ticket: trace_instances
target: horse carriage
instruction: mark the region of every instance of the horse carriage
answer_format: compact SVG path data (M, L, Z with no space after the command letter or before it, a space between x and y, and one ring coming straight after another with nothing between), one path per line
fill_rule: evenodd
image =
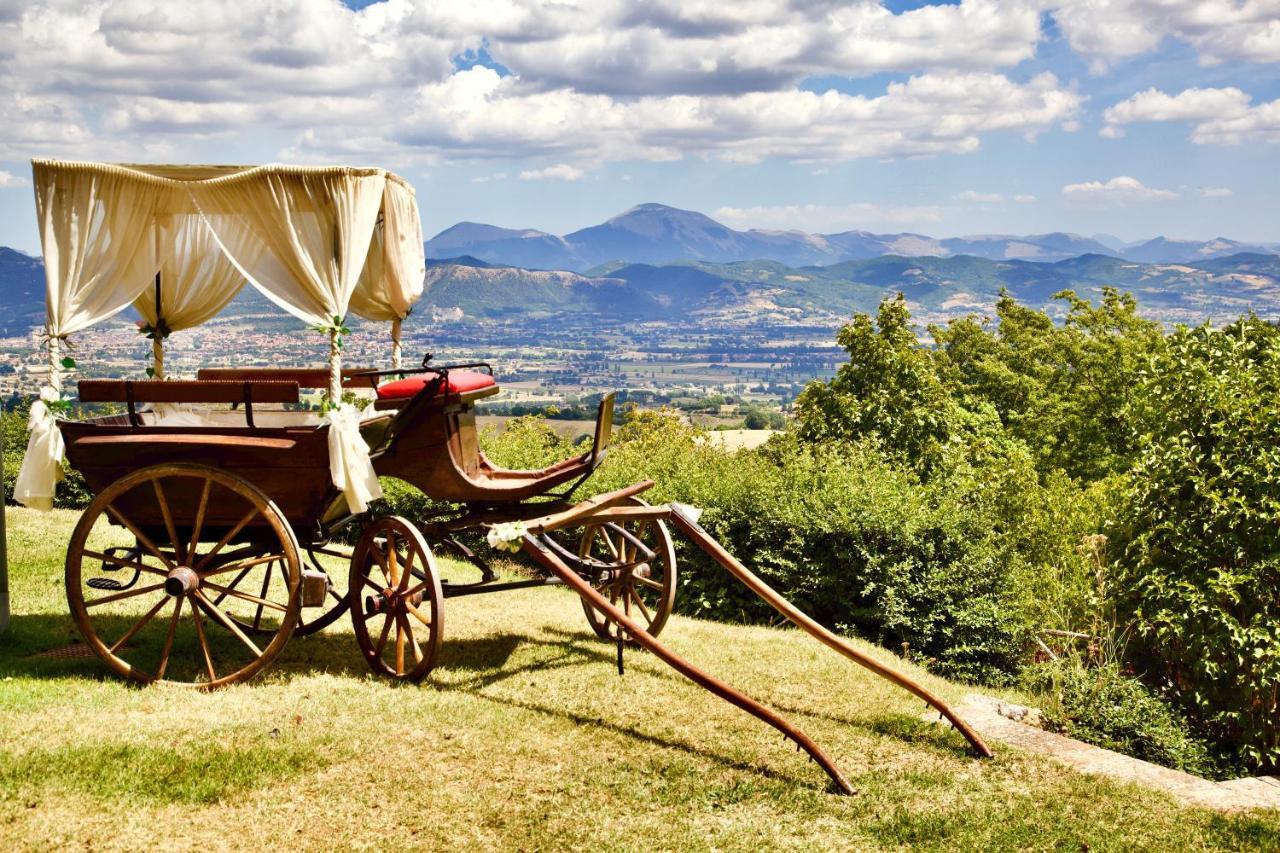
M398 327L422 289L424 265L416 202L406 182L380 169L133 166L35 161L34 174L48 280L50 387L32 412L32 435L15 497L35 506L48 505L62 456L84 477L94 497L79 518L68 546L65 577L69 609L87 645L112 669L129 679L213 688L249 678L269 664L291 638L320 630L349 613L359 651L373 671L390 679L420 681L433 669L443 640L445 598L554 584L569 585L580 597L590 630L618 647L643 647L690 679L776 728L819 763L842 792L853 790L829 758L797 728L758 702L701 671L657 640L676 601L677 575L674 528L794 623L845 656L908 689L952 721L982 756L991 754L978 735L929 690L862 653L797 610L739 562L699 526L692 507L646 504L647 481L577 501L575 495L609 452L614 396L601 401L590 447L579 455L539 470L510 470L494 464L478 446L475 403L500 391L489 364L434 365L429 355L411 369L401 364ZM246 281L329 337L329 365L323 369L207 367L188 380L163 379L163 343L170 331L204 322L225 306ZM133 304L153 342L152 379L80 379L77 391L81 403L115 403L123 412L73 421L59 418L63 342L67 335ZM383 370L342 368L342 319L349 312L392 323L392 367ZM377 477L395 477L421 490L439 509L415 520L369 513L369 504L380 495ZM488 531L489 542L532 557L531 577L505 581L464 540L466 532ZM442 577L434 554L444 549L478 566L479 580L453 583ZM307 389L324 389L323 415L299 406ZM363 397L359 409L343 397Z

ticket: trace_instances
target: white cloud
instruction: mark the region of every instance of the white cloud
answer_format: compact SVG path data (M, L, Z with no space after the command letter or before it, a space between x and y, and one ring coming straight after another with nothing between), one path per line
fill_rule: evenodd
M586 173L580 169L564 163L538 169L521 171L518 178L525 181L538 180L557 180L573 182L581 179Z
M730 162L754 162L767 158L825 162L867 157L893 158L971 152L980 147L982 134L1004 130L1035 134L1077 113L1083 99L1046 73L1020 84L998 74L921 75L890 84L880 97L809 91L758 92L734 96L668 96L624 100L566 89L543 90L479 66L418 90L415 108L395 130L397 143L414 149L467 152L470 156L509 157L519 153L549 156L568 154L607 159L677 159L687 154L708 154Z
M1048 73L1017 82L994 70L1030 58L1041 35L1036 1L969 0L893 14L872 0L766 0L729 4L707 0L663 0L641 5L614 0L578 5L505 0L452 5L390 0L354 12L334 0L279 0L267 6L245 0L208 4L168 4L152 0L106 0L87 4L42 0L0 18L0 159L46 155L112 159L219 156L228 138L243 133L264 159L355 160L390 164L465 159L674 159L692 154L745 163L771 157L808 162L870 157L910 157L975 151L985 134L1005 130L1032 136L1049 128L1072 126L1084 98ZM879 97L802 91L797 83L812 75L858 75L884 71L907 72L909 79L889 84ZM484 66L455 71L450 57L483 48L514 73L506 77Z
M959 201L981 203L997 203L1005 201L1005 197L1001 194L997 193L988 193L972 190L968 190L955 195L955 200Z
M1130 202L1156 201L1176 199L1178 195L1176 191L1147 187L1131 176L1118 176L1106 181L1093 181L1064 185L1061 191L1063 196L1071 200L1101 204L1122 204Z
M1035 195L1027 194L1018 194L1013 197L1013 201L1020 203L1028 203L1035 202L1037 199Z
M29 182L26 178L15 175L5 170L0 170L0 188L8 188L29 186Z
M1224 198L1231 197L1235 194L1230 188L1220 187L1203 187L1198 190L1201 196L1208 198Z
M841 205L814 205L816 204L742 207L720 207L713 214L716 219L737 228L754 228L770 230L801 230L815 233L862 229L892 228L917 224L938 222L941 218L941 208L934 206L884 206L866 202Z
M1231 60L1261 63L1280 62L1280 0L1060 0L1050 3L1054 18L1074 50L1094 59L1097 71L1114 61L1155 51L1167 37L1183 42L1195 50L1202 65L1212 65Z
M1247 111L1251 97L1236 87L1223 88L1190 88L1173 97L1153 87L1105 109L1103 119L1113 125L1142 121L1181 121L1209 119L1240 114Z
M1152 87L1106 109L1102 115L1109 124L1102 130L1103 136L1123 136L1121 125L1136 122L1188 122L1194 125L1191 138L1195 143L1231 145L1249 141L1280 142L1280 99L1254 106L1249 95L1235 87L1221 88L1190 88L1173 96Z

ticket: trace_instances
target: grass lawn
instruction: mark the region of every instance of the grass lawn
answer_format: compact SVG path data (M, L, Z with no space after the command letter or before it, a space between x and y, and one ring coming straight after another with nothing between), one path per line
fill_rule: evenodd
M1086 776L998 745L994 761L972 759L957 733L919 721L921 704L796 632L672 618L662 636L675 650L787 714L835 757L860 793L853 798L831 795L821 772L767 727L690 684L645 654L629 653L625 678L617 676L612 648L593 639L573 593L554 588L449 600L442 663L420 687L397 687L367 675L346 620L313 637L293 640L269 670L250 683L207 694L171 687L134 688L114 677L97 661L30 657L76 638L62 589L62 559L75 515L8 508L13 626L0 640L0 844L4 849L186 847L621 849L919 848L1092 849L1280 848L1280 814L1223 814L1180 806L1163 795ZM944 695L956 699L964 688L929 678Z

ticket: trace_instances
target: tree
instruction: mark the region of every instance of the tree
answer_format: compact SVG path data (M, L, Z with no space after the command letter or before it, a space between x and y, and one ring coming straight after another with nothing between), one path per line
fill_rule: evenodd
M1134 297L1106 287L1098 307L1068 290L1054 295L1068 304L1066 319L1059 327L1047 313L1020 305L1007 293L1002 293L996 307L998 325L993 331L969 317L931 330L937 345L938 372L951 392L969 408L988 402L994 408L1008 432L1029 446L1042 473L1060 468L1079 480L1092 481L1129 468L1135 456L1127 412L1139 383L1139 374L1164 347L1159 325L1138 315Z

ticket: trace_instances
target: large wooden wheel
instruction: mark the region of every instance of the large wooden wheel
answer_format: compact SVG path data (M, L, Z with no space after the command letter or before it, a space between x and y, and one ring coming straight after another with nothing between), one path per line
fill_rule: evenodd
M375 673L409 681L421 681L434 666L442 640L442 610L443 596L434 557L421 534L411 523L397 516L383 516L367 524L355 548L351 562L348 594L356 639L367 663Z
M143 682L163 681L210 689L253 676L276 656L292 634L299 619L300 563L293 531L275 504L256 487L231 472L193 464L166 464L141 469L110 484L87 507L73 531L66 562L65 580L70 611L87 644L118 674ZM254 637L241 626L255 624ZM261 583L276 577L274 585Z
M642 519L622 522L607 522L588 525L581 534L577 552L588 568L588 580L606 598L631 618L646 627L649 635L655 637L661 632L674 605L677 577L674 543L664 522L659 519ZM590 625L600 638L618 641L619 627L584 600L583 607ZM631 498L629 504L635 506L647 506L643 499Z

